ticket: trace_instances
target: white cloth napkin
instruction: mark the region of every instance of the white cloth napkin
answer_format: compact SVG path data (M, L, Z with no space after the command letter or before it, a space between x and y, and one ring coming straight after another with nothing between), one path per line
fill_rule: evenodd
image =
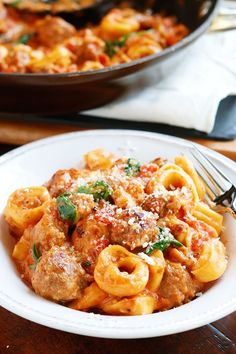
M102 107L84 112L82 113L91 115L117 119L162 123L189 128L194 128L207 133L213 129L217 110L221 100L227 96L236 94L236 31L229 31L218 33L207 33L195 42L185 55L174 71L167 77L147 87L141 80L138 84L138 88L133 86L120 98ZM153 78L159 75L158 66L149 69Z

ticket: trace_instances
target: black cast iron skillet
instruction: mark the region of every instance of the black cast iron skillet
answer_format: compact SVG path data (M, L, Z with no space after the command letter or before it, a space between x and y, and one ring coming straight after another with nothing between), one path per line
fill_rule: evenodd
M59 74L14 74L0 73L0 112L21 112L37 114L62 114L75 112L93 108L100 106L123 94L130 85L137 88L141 79L147 86L171 73L180 60L187 60L188 53L187 49L194 41L206 31L215 15L219 0L150 0L148 1L133 1L132 6L143 9L150 5L155 12L164 11L168 14L177 16L178 20L187 25L190 30L190 34L175 45L166 49L159 53L127 63L94 71ZM102 13L95 12L87 13L90 20L92 16L96 21ZM105 6L109 5L107 0ZM152 75L155 71L156 75Z

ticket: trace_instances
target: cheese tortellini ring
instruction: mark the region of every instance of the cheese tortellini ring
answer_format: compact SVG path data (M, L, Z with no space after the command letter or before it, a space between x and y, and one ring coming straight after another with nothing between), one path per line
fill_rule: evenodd
M113 164L116 159L116 156L113 154L102 148L98 148L98 149L90 151L84 155L84 159L86 163L86 167L87 167L91 170L97 170L102 169L102 170L111 168Z
M158 221L158 225L161 227L168 227L174 235L176 239L182 243L186 246L190 247L191 243L192 235L192 231L189 225L185 222L179 219L175 216L168 216L168 218L163 218L162 220Z
M150 55L154 54L162 50L161 46L157 43L155 41L151 41L145 40L147 41L142 40L142 41L136 43L130 46L127 52L128 57L134 60Z
M195 202L199 201L198 193L197 192L196 187L189 175L183 171L181 171L177 169L167 169L162 172L159 176L159 180L164 186L167 190L171 190L173 188L180 188L185 187L189 189L192 193L193 197L193 201Z
M104 67L101 63L97 61L88 60L83 63L83 64L80 68L81 71L85 71L96 70L104 68Z
M198 195L200 200L203 200L205 195L205 187L202 181L196 171L191 161L185 156L177 156L175 159L175 163L183 169L192 179L196 187Z
M28 256L30 248L32 247L31 242L31 238L32 226L31 226L26 229L25 230L23 234L19 240L15 245L12 253L12 257L16 260L18 261L22 261Z
M148 281L149 275L148 265L138 256L130 252L123 247L118 245L110 245L100 253L98 259L94 272L94 278L100 288L109 294L120 297L136 295L144 289Z
M104 303L101 307L102 310L106 313L112 315L139 315L152 314L155 309L156 302L153 296L140 294L130 298L126 298L119 300L117 299L113 299L109 301Z
M37 57L31 61L31 66L33 71L38 72L46 70L51 65L57 65L63 68L68 67L72 62L71 57L71 53L66 47L58 45L57 47L56 47L50 52L46 55L42 55L42 57L41 58L37 58Z
M175 170L182 171L182 168L177 165L173 163L167 163L165 164L161 167L159 171L162 172L162 171L171 170Z
M26 228L30 225L34 225L39 221L43 214L43 207L44 203L50 199L49 191L44 187L31 187L19 189L12 193L9 198L4 213L6 220L8 223L12 232L17 236L21 236Z
M201 202L200 202L196 204L194 209L193 214L197 219L202 221L209 225L215 229L218 236L221 233L223 225L223 216L211 209L205 203Z
M227 260L225 254L225 248L222 242L218 239L212 239L205 243L205 244L198 260L194 265L192 269L192 273L199 281L204 282L208 282L213 281L217 279L222 276L226 269L227 265Z
M106 33L112 37L117 37L125 35L131 32L134 32L139 30L140 29L140 25L138 20L136 16L136 11L131 9L114 9L114 10L104 17L101 23L101 27L104 33Z
M157 291L157 290L159 287L162 280L165 268L165 260L163 254L164 253L159 250L155 250L150 257L153 260L154 264L149 264L149 280L147 284L147 289L153 292Z
M21 237L21 238L14 247L12 255L13 258L19 261L23 261L26 257L28 254L30 248L30 244L23 238L25 237Z
M85 310L91 308L98 307L103 300L109 295L102 290L101 290L96 283L97 282L94 282L91 284L83 290L81 292L81 296L70 304L70 307L77 310Z

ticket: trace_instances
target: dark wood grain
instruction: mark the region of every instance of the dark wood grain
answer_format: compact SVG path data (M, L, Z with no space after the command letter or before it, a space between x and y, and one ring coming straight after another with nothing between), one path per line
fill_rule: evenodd
M39 121L31 119L7 119L2 116L0 119L0 144L9 144L20 145L40 139L58 134L89 129L93 129L114 128L114 125L110 125L106 122L103 126L99 121L96 125L94 121L89 123L89 121L85 122L74 122L74 125L72 122L50 121L52 120ZM196 139L191 138L191 140L196 142L223 154L232 159L236 160L236 139L231 141L217 141L205 139ZM130 128L128 126L122 128Z
M205 326L189 332L156 338L132 340L115 340L94 338L67 333L45 327L31 322L21 318L1 308L0 311L0 353L16 354L35 354L48 353L57 354L61 353L70 354L125 354L152 353L201 354L213 354L224 353L231 354L236 353L235 335L236 329L236 313L233 314L220 321L216 322L212 325ZM227 335L215 328L223 326L226 322L231 322L232 326L232 336L226 329Z

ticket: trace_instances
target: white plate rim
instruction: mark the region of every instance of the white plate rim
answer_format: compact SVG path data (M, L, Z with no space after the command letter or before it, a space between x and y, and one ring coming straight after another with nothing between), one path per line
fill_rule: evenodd
M88 329L80 329L77 322L73 324L71 321L62 320L53 316L48 316L39 312L35 309L24 307L15 299L11 299L0 290L0 305L12 312L22 317L45 326L72 333L90 336L94 336L104 338L121 338L125 339L134 338L146 338L165 335L187 331L217 320L231 313L236 310L236 295L232 296L231 300L215 309L215 311L209 311L204 314L199 315L198 322L193 322L192 318L183 320L175 321L175 325L171 327L165 326L160 330L152 326L145 327L145 325L137 329L131 333L127 332L127 328L123 329L118 327L110 328L107 332L102 328L97 325ZM205 151L208 155L215 158L232 170L236 170L236 165L233 161L222 155L198 144L190 142L184 139L152 132L146 132L135 130L109 129L97 129L95 130L80 131L62 134L38 140L15 149L5 154L0 157L0 166L10 160L31 150L50 144L65 140L77 139L82 136L103 136L120 135L123 137L142 137L162 141L169 142L173 141L185 146L197 145L200 150ZM148 316L141 316L144 320ZM117 319L117 316L108 316L113 317ZM147 315L154 316L157 314Z

